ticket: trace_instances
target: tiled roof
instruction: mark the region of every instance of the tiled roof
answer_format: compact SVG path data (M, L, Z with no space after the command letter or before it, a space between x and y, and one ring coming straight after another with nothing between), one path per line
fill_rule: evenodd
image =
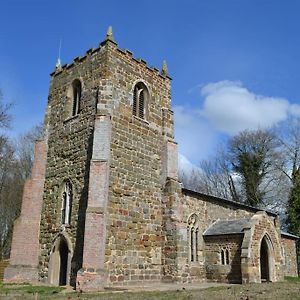
M276 217L278 215L277 214L271 211L260 208L258 208L231 200L219 197L192 190L188 189L189 188L182 187L182 191L187 194L192 195L198 196L205 200L213 201L222 205L228 205L232 207L236 207L250 211L256 212L260 211L264 211L269 215Z
M211 225L204 233L203 235L206 236L218 235L239 234L243 234L243 230L245 226L249 223L250 218L242 218L244 219L226 220L220 220Z
M293 239L297 239L297 241L300 237L296 235L291 234L283 231L281 231L281 235L284 235L282 236L287 237Z

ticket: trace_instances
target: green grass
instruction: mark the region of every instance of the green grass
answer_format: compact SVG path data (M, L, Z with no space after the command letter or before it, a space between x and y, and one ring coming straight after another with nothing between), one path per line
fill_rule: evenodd
M285 276L285 278L284 276L285 281L292 282L300 282L300 277Z
M227 290L231 288L231 286L218 286L216 287L209 287L204 290L215 292L213 291L216 291Z
M26 283L22 284L4 283L0 283L0 294L12 294L10 293L19 294L34 294L36 293L44 295L49 295L59 293L64 289L63 287L49 286L41 286L43 285L34 286L30 284Z
M8 283L8 282L6 283L0 282L0 289L4 287L12 286L16 286L21 285L19 286L23 285L21 286L26 285L30 285L30 283L25 283L27 282L21 283Z

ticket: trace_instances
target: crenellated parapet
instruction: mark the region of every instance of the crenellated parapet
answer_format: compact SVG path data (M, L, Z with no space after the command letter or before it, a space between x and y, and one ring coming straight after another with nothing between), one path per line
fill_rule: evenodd
M168 73L167 68L166 61L163 62L162 68L160 71L157 67L149 66L146 60L142 58L135 58L133 52L127 49L123 49L119 47L114 38L111 38L112 34L112 29L110 25L108 32L104 41L100 43L98 47L94 48L89 48L84 55L75 57L71 63L67 63L54 70L50 75L53 77L57 76L66 70L68 70L78 65L88 59L92 57L97 53L103 50L106 46L108 44L122 54L124 59L134 60L137 64L143 64L147 70L152 73L166 80L172 80Z

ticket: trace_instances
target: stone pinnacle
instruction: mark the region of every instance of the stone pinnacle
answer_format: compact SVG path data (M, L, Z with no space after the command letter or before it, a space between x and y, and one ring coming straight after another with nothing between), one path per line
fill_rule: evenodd
M168 69L166 61L164 59L163 63L161 73L163 76L168 76Z
M60 71L62 69L61 62L60 58L58 58L56 64L55 68L56 66L56 70Z
M115 42L113 34L112 26L109 26L106 34L106 40L109 40Z

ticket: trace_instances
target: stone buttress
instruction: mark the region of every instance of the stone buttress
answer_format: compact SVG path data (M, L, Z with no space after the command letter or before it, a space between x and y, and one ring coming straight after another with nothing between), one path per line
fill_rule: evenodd
M39 278L38 273L40 249L39 242L39 227L41 216L42 203L45 177L47 149L47 140L46 139L37 142L35 146L35 158L32 170L31 178L26 180L23 193L21 213L20 217L14 222L14 227L9 266L5 269L4 278L5 282L38 282Z

